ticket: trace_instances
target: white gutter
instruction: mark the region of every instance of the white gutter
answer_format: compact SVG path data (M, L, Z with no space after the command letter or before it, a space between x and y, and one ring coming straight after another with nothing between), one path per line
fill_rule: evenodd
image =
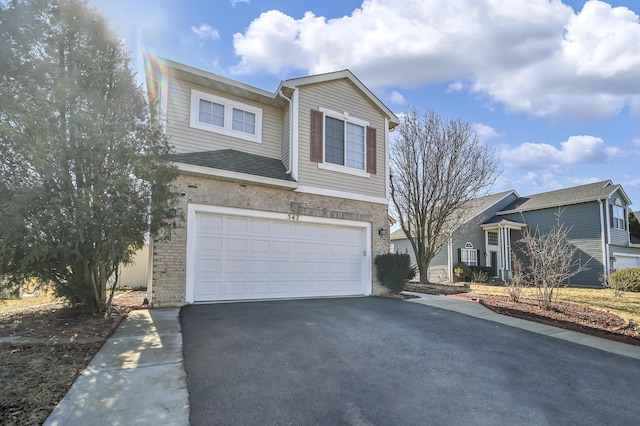
M289 153L288 158L289 156L288 166L286 172L287 174L291 174L292 168L292 159L293 155L292 151L293 129L293 103L291 99L285 96L281 89L278 94L286 100L289 104Z
M602 249L603 259L603 272L605 279L608 275L608 261L609 261L607 253L607 246L605 238L605 226L603 212L602 210L603 208L602 200L598 198L601 230Z

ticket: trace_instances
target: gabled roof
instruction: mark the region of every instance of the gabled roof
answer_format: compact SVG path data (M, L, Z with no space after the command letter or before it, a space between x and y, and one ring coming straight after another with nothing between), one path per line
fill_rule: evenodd
M182 79L204 87L208 87L248 99L267 104L283 106L287 102L279 96L282 88L296 89L296 87L342 79L348 79L368 98L376 105L389 120L389 129L393 128L400 123L398 117L387 107L348 69L339 71L283 80L274 93L216 74L164 58L154 57L157 62L170 73L178 73Z
M398 240L406 239L407 238L402 228L399 229L391 233L390 238L391 241Z
M301 86L343 79L349 80L385 114L389 120L390 126L388 127L392 128L399 124L399 118L387 107L349 70L345 69L340 71L331 72L296 78L289 79L282 81L277 91L276 92L283 88L290 88L292 89Z
M480 215L490 208L513 193L516 197L520 197L515 190L509 190L498 193L486 195L486 196L479 197L469 201L466 205L462 218L462 224L466 223ZM406 235L402 229L394 231L390 236L390 240L397 240L406 239Z
M631 203L620 185L615 185L609 180L599 182L568 188L528 196L519 198L501 211L497 213L498 215L542 209L577 204L609 198L615 191L620 191L626 202Z
M187 164L215 169L223 170L291 182L296 182L290 175L286 173L286 169L281 160L242 152L230 149L188 153L175 154L171 156L171 160L177 163Z
M519 197L518 193L514 190L509 190L494 194L491 194L473 199L467 203L463 217L463 223L467 222L483 213L490 208L510 195L513 194L517 197Z

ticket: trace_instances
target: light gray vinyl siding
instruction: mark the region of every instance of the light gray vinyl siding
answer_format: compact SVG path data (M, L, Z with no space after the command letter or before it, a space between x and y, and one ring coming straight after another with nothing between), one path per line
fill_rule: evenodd
M200 87L191 83L180 80L175 77L170 80L169 90L166 133L170 136L170 143L174 146L177 153L183 153L227 149L232 149L271 158L282 159L282 110L276 107L264 105L259 103L208 88ZM258 143L190 127L190 116L191 94L192 89L218 96L262 109L262 142Z
M571 285L590 286L599 287L598 274L603 272L603 260L599 206L598 202L590 202L567 206L562 208L560 217L565 226L570 228L568 235L569 242L577 249L577 256L583 264L587 262L587 270L569 279L567 284ZM522 221L523 218L533 233L537 228L542 234L557 225L558 207L527 212L522 214L516 213L503 216L507 219ZM514 241L512 247L516 255L521 254L517 248L518 243Z
M465 244L468 242L472 244L474 249L479 250L478 260L479 266L486 266L486 260L484 256L485 250L485 244L484 231L477 225L468 228L466 232L453 240L453 262L454 268L460 261L458 255L459 249L465 248Z
M428 273L428 281L435 282L443 281L443 275L447 275L447 246L445 246L432 260L429 266ZM404 239L400 240L396 240L392 241L394 245L395 253L409 254L412 265L417 267L416 257L412 245L408 239Z
M634 255L639 256L640 254L640 248L625 246L615 246L611 245L610 248L610 252L613 257L613 253L616 253Z
M448 266L448 248L446 244L440 251L432 260L430 263L428 270L429 271L428 276L429 281L436 282L445 281L449 279Z
M625 230L617 229L613 229L613 211L612 207L618 197L622 202L622 207L625 208L625 214L627 211L628 207L625 202L623 196L617 191L612 194L609 200L609 223L608 227L610 230L610 244L616 245L629 246L628 219L628 212L625 216Z
M347 192L382 198L386 198L385 144L385 124L384 115L371 101L346 79L342 79L299 87L299 182L301 186L306 186ZM319 106L328 109L338 112L348 112L350 116L370 122L370 127L376 128L376 153L377 173L367 178L318 168L316 163L310 161L310 109L318 110Z
M290 107L287 103L287 105L282 112L282 143L281 156L283 164L288 168L289 167L290 145Z
M404 239L402 240L395 240L391 242L394 244L394 249L396 253L405 254L409 254L411 260L411 264L415 266L417 264L415 254L412 246L408 239Z

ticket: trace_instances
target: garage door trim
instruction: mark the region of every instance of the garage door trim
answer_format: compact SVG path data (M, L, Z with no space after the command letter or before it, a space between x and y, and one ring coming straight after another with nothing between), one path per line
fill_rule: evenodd
M349 220L299 215L244 209L228 207L197 204L190 203L187 210L187 235L186 258L186 280L185 299L187 303L195 303L195 273L197 228L196 223L196 213L207 213L254 218L282 220L294 220L307 223L346 226L360 228L364 231L366 252L365 257L365 265L372 265L371 240L371 224L367 222ZM370 295L372 291L371 267L365 269L363 277L363 295Z
M613 252L613 257L616 258L635 258L637 267L640 267L640 255L628 253Z

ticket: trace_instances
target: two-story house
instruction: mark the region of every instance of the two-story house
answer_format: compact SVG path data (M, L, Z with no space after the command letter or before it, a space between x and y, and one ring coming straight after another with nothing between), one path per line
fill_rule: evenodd
M398 124L398 118L348 70L282 81L273 93L221 76L168 60L151 57L147 59L147 85L150 97L158 106L160 119L176 151L173 160L180 173L174 185L180 196L173 236L168 240L156 239L152 245L152 276L150 282L152 302L158 306L211 301L366 295L383 291L376 278L373 262L375 255L388 252L389 146L388 132Z
M465 226L453 231L448 244L432 261L429 270L429 280L434 281L448 280L452 275L453 268L461 261L471 266L485 266L490 268L493 275L506 280L511 276L511 262L513 254L519 255L516 245L525 228L543 233L557 225L559 219L568 230L568 240L576 249L580 260L588 269L571 278L566 284L584 286L600 286L600 275L608 276L612 270L630 267L640 267L640 246L631 239L627 217L631 202L622 187L608 180L585 185L521 197L513 190L478 198L471 203L469 218ZM401 229L390 236L395 251L410 253L415 264L411 247Z

